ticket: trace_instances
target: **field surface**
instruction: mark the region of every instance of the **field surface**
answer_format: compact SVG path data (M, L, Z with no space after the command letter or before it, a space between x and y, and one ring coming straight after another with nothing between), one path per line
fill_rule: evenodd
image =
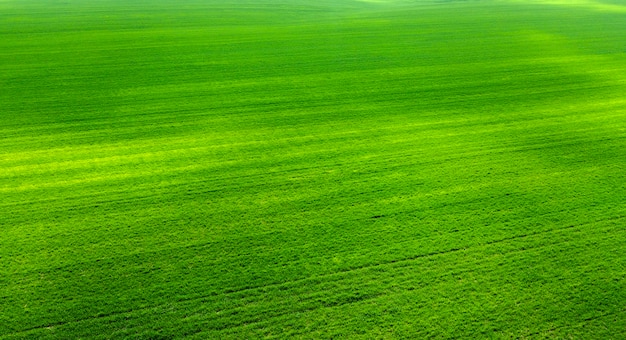
M519 1L188 0L174 1L0 0L0 339L78 339L425 338L626 339L626 1Z

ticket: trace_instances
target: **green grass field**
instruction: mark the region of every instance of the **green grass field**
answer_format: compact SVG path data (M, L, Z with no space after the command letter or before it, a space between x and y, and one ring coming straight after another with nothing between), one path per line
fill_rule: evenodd
M0 0L0 339L79 339L423 338L626 339L626 1L548 1L500 0L446 1L265 0Z

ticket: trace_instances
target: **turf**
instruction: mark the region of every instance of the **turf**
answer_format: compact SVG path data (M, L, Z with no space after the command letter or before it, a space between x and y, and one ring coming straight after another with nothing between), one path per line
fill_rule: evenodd
M410 1L196 0L172 1L2 0L0 12L0 339L147 338L548 338L626 338L626 108L626 3L619 1Z

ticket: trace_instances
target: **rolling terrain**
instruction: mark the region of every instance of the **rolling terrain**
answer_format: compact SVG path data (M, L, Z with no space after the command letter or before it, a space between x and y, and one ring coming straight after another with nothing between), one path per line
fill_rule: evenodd
M102 0L0 0L0 339L94 339L405 338L542 338L617 339L626 337L626 4L622 1L568 1L478 0L470 1L236 0L128 1Z

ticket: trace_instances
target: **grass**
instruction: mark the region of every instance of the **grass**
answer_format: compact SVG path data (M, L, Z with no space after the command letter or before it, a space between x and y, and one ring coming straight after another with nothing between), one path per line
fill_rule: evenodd
M0 338L288 338L623 338L626 334L626 204L626 98L625 5L618 1L299 1L5 1L0 6Z

